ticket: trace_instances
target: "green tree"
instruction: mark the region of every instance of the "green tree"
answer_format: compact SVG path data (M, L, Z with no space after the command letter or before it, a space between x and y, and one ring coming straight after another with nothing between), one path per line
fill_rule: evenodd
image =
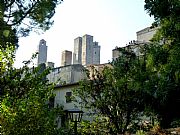
M52 26L53 22L52 18L55 13L55 9L57 5L61 3L64 0L25 0L27 1L21 0L0 0L0 52L0 61L3 71L5 66L7 69L7 65L11 67L13 63L15 56L15 49L17 49L18 45L18 38L22 36L26 36L33 30L38 32L41 30L45 31L49 29ZM5 52L7 51L8 53Z
M146 88L155 95L151 95L155 98L154 103L151 106L153 112L155 112L159 119L162 128L166 128L171 127L171 123L175 120L180 119L180 111L178 107L180 104L180 76L180 60L179 62L180 56L180 18L179 14L180 10L180 0L145 0L145 8L149 14L155 17L156 23L159 29L152 40L154 42L150 45L147 53L148 57L147 67L149 71L149 78L151 78L151 81L149 81L149 87Z
M8 46L9 47L10 47L12 52L11 54L13 58L15 57L13 53L18 46L18 38L24 36L22 37L27 36L30 32L34 30L34 31L38 32L41 30L45 31L49 29L53 24L53 22L52 18L54 15L56 6L62 2L63 0L12 0L0 0L0 47L1 55L3 51L9 50ZM5 57L7 56L3 56L4 59L8 60ZM1 56L0 61L3 61ZM13 48L11 47L9 46L13 46Z
M121 133L125 133L128 129L128 127L132 124L134 120L137 120L140 114L144 110L145 106L144 103L144 99L148 100L142 97L149 95L144 92L143 85L145 84L141 83L146 79L145 74L145 70L143 70L145 63L144 59L141 61L139 57L137 57L135 53L130 50L126 50L126 47L119 50L121 53L120 57L115 61L112 62L110 67L105 67L101 73L93 69L94 72L91 77L87 80L85 80L80 83L80 87L75 91L75 95L81 98L83 104L88 108L93 109L93 111L99 113L104 117L108 117L110 125L108 131L112 134Z
M1 0L0 5L0 20L1 24L4 24L4 26L11 27L15 28L17 30L17 34L19 34L22 36L24 36L28 34L32 29L33 28L45 30L49 29L53 23L53 22L52 18L55 13L55 9L57 5L63 1L64 0L25 0L27 1L21 0Z
M52 92L55 86L47 83L49 82L44 78L49 72L49 70L44 70L42 73L40 67L30 69L27 65L26 65L19 69L12 68L7 71L0 79L1 86L0 107L0 133L3 135L9 135L13 134L20 135L30 134L37 135L41 134L46 135L54 135L58 134L57 125L55 121L58 116L63 114L62 107L54 109L55 108L51 108L51 104L47 101L54 96Z
M0 66L0 130L0 134L6 135L15 134L19 135L32 134L43 134L47 135L52 134L58 134L57 125L55 122L55 118L62 113L62 107L56 109L50 108L49 100L54 96L52 92L54 85L48 83L45 76L49 73L50 69L42 69L42 66L35 68L28 68L28 64L32 61L26 61L24 66L19 69L14 68L13 65L15 57L15 51L18 47L18 38L22 36L26 36L33 30L42 31L48 30L52 26L53 22L52 18L55 12L55 7L63 1L61 0L0 0ZM34 57L37 55L33 55L33 59Z
M88 121L83 121L81 122L79 127L78 129L78 133L80 133L82 135L110 135L109 130L110 128L109 127L111 126L107 118L102 117L99 117L95 118L92 122Z
M179 54L175 57L172 55L176 55L172 49L169 53L165 47L167 46L163 45L164 46L156 45L152 44L149 51L148 58L148 62L147 68L149 73L149 80L145 83L147 83L146 89L151 92L152 96L154 100L150 105L152 109L151 111L157 115L160 122L160 126L163 128L167 128L171 127L171 122L172 122L177 119L177 121L180 117L179 116L180 111L178 107L176 107L180 105L180 101L179 99L180 95L179 90L179 80L180 76L179 71L180 69L178 65L180 64L177 58Z

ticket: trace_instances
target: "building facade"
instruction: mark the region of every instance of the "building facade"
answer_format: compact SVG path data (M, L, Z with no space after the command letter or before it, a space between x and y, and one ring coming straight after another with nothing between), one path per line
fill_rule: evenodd
M47 50L46 41L43 39L41 39L38 46L38 56L37 65L44 63L48 62L47 61Z
M86 77L85 68L80 64L72 64L74 65L70 65L54 68L51 70L50 74L47 75L47 79L48 79L50 83L55 83L57 85L66 84L70 84L78 82L83 79L84 79L85 75Z
M73 64L83 64L81 62L83 61L81 60L82 54L82 37L76 37L78 38L74 39L74 46L73 59Z
M85 65L96 64L100 64L100 45L99 47L98 42L93 42L93 36L89 35L85 34L87 35L82 36L84 37L79 37L74 40L74 47L73 60L73 64L80 64Z
M116 60L120 56L122 55L121 50L123 49L127 51L132 52L136 54L136 56L139 56L144 55L143 50L145 49L144 46L149 44L149 42L144 43L146 42L131 41L133 42L130 42L127 46L123 47L114 47L116 48L112 50L112 60Z
M93 36L89 35L88 36L87 34L83 36L82 39L82 65L94 64L93 63L93 55L92 57L93 50Z
M62 52L61 57L61 66L71 65L72 63L72 52L67 50L66 50Z
M120 53L118 47L116 45L115 49L112 50L112 60L116 60L120 55Z
M119 47L121 48L115 47L116 48L112 50L112 60L116 60L121 54L119 49L122 48L126 49L127 50L132 51L138 56L144 55L143 54L143 50L145 45L148 45L151 41L151 40L156 33L158 29L158 27L153 28L149 27L145 28L137 32L136 31L137 39L137 40L130 41L129 44L124 47Z
M137 37L137 41L141 42L145 42L146 44L146 42L150 42L151 38L152 39L158 28L158 27L153 28L149 27L148 27L146 28L145 28L137 32L136 33Z
M79 85L78 83L75 83L71 84L59 85L55 86L53 93L55 94L54 103L54 107L61 106L63 106L63 109L66 110L71 110L77 108L75 109L82 110L83 112L83 114L82 119L85 120L91 121L96 118L96 116L94 112L89 109L85 108L81 103L81 99L78 97L74 95L73 94L73 90L76 89L78 89ZM62 124L64 119L60 118L56 121L58 122L58 127L60 127L65 124ZM73 95L76 101L73 100L72 97ZM65 120L67 120L66 118Z
M93 42L93 55L92 53L93 60L93 64L100 64L100 45L99 47L98 42Z
M78 89L79 85L79 81L87 78L87 73L86 75L85 69L89 70L90 74L90 79L92 79L92 77L94 74L94 69L95 69L100 72L102 72L105 67L111 67L111 65L109 64L99 64L89 65L85 67L80 64L75 64L77 65L72 65L56 68L55 67L51 73L51 77L54 78L58 79L59 78L67 80L65 81L67 82L63 84L61 83L56 83L56 85L53 92L55 95L53 105L55 107L59 106L63 106L64 111L65 110L68 110L76 108L83 111L84 112L82 118L84 120L92 121L93 120L96 118L98 111L95 111L95 113L92 109L88 109L84 107L80 98L73 94L73 90ZM63 121L60 117L58 120L58 126L60 127L63 125L62 122ZM50 80L54 82L56 80Z

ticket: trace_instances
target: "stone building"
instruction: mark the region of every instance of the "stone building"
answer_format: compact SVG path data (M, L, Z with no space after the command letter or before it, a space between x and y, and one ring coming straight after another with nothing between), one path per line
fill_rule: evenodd
M73 64L80 64L85 65L96 64L100 64L100 45L99 47L98 42L94 42L93 40L93 36L89 35L88 36L87 34L82 37L77 37L79 38L74 39L74 47L73 60Z
M144 45L148 45L151 41L150 40L152 39L158 28L159 27L154 28L148 27L146 28L141 30L137 32L136 31L137 39L138 40L133 40L128 43L125 47L119 47L121 48L128 49L132 51L137 55L139 56L143 55L143 51ZM112 50L112 60L115 60L116 59L121 55L118 47L114 47L116 48Z
M120 55L118 47L116 45L115 49L112 50L112 60L116 60Z
M121 49L123 49L134 52L137 56L139 56L143 55L142 49L143 50L144 49L144 45L147 44L149 44L149 42L145 42L147 43L143 42L133 41L131 42L127 45L124 47L114 47L116 48L112 50L112 60L115 60L121 55L120 50Z
M98 42L93 42L93 52L92 56L93 58L93 62L91 63L96 64L100 64L100 45L99 47Z
M81 105L81 100L80 98L75 96L76 101L72 100L73 92L74 89L78 89L79 85L79 81L87 78L87 75L85 71L86 69L90 71L90 79L94 72L93 68L100 72L102 72L103 68L107 66L109 67L112 65L108 64L96 64L85 66L85 67L80 64L74 64L76 65L72 65L56 68L54 68L50 75L49 74L48 78L50 81L51 82L56 82L56 85L53 92L55 95L55 97L53 103L54 107L62 105L64 110L70 110L68 109L79 108L77 109L84 111L82 119L85 120L92 121L95 117L96 119L97 112L94 112L90 109L84 108L82 104ZM62 125L63 121L60 117L58 120L58 123L59 127ZM58 82L58 79L61 79L61 82Z
M61 55L61 66L71 65L72 63L72 52L67 50L64 50Z
M44 63L48 62L47 61L47 50L46 41L43 39L41 39L38 46L38 56L37 65Z
M150 42L151 38L152 39L158 28L158 27L153 28L149 27L146 28L141 30L137 32L136 33L137 37L137 41L142 42L146 42L144 43L149 42Z
M55 83L57 85L71 84L77 82L78 82L83 79L84 79L84 78L86 74L84 71L85 71L85 68L80 64L72 64L74 65L60 66L62 67L53 68L50 73L50 74L47 75L47 79L48 79L50 83Z
M76 37L78 38L74 39L74 46L73 59L73 64L83 64L81 62L83 61L81 60L82 54L82 37Z
M88 36L87 34L83 36L82 39L82 65L94 64L93 63L93 59L92 55L93 51L93 36L89 35Z

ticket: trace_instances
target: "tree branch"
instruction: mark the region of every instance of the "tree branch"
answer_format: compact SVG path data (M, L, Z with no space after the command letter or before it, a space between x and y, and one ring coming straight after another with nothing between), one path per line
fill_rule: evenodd
M12 0L8 5L5 5L5 8L11 7L15 1L16 0ZM9 2L7 2L7 3L8 3ZM7 1L7 0L6 0L6 1Z
M23 17L22 17L17 21L14 23L8 25L11 26L16 25L20 23L21 23L21 21L25 18L26 18L27 15L31 13L31 12L38 2L37 0L37 2L33 4L31 8L25 13Z
M9 8L10 12L9 10L8 20L6 21L7 25L11 17L11 13L12 9L11 11L11 6L9 7L10 9Z

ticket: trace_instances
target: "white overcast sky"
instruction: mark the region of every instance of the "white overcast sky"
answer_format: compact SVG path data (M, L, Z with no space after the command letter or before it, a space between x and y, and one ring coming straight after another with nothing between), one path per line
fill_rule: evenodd
M132 40L136 40L136 32L142 29L151 25L154 19L148 15L144 9L144 0L64 0L64 2L57 7L55 16L53 18L55 22L51 29L40 35L33 33L30 34L30 36L24 38L20 38L19 43L19 47L16 53L16 60L14 66L18 67L22 66L22 61L27 60L31 57L31 55L37 51L37 46L41 39L45 39L47 43L48 49L48 56L47 61L55 63L55 67L60 66L61 58L61 52L64 50L68 50L73 51L74 39L79 36L87 34L94 36L94 41L98 41L101 46L101 63L106 63L112 59L112 50L117 46L121 47L125 45Z

